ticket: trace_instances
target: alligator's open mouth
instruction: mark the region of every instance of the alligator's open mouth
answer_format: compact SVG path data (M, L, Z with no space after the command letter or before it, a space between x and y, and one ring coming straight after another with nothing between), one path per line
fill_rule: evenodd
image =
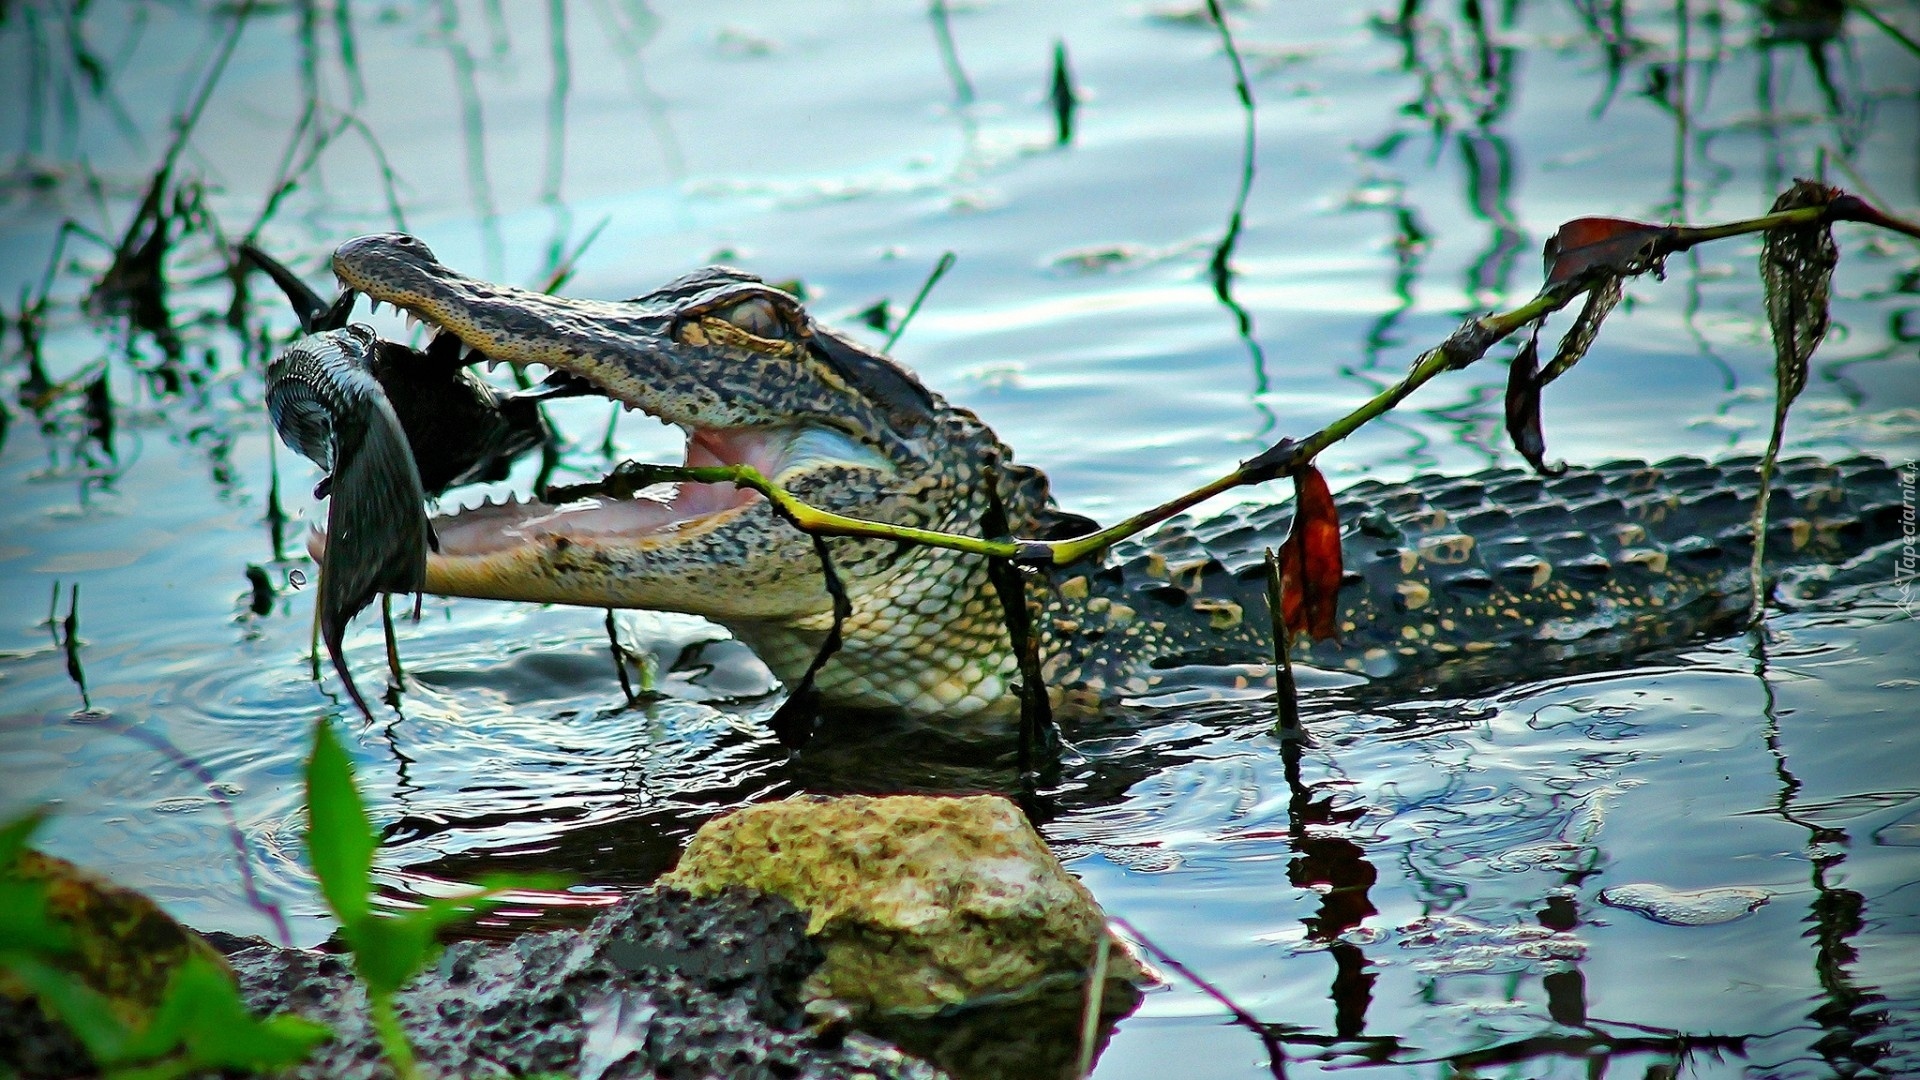
M694 482L636 484L624 468L599 482L547 489L534 498L512 497L433 518L440 558L481 558L560 538L590 544L616 542L625 547L646 547L683 541L693 533L720 526L764 500L756 490L731 484ZM840 431L808 423L705 429L657 416L644 403L627 399L578 374L557 372L541 385L522 394L545 398L597 395L658 418L685 433L685 467L746 465L779 484L798 470L829 461L892 469L886 458ZM425 325L429 338L428 352L446 354L454 347L468 366L482 364L491 369L501 362L422 313L395 302L410 328Z
M433 521L442 557L480 556L508 550L528 542L557 536L579 541L616 538L626 542L669 538L688 529L716 524L762 498L755 490L730 484L687 482L655 485L635 491L622 489L617 474L600 483L549 491L550 500L512 498L437 516ZM771 478L784 472L795 430L771 429L697 430L688 432L685 466L750 465Z

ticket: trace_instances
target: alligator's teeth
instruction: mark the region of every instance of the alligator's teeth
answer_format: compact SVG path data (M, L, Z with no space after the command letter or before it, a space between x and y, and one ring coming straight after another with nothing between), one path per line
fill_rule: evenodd
M406 311L404 317L406 329L410 332L414 331L421 325L423 320L416 314L411 311Z
M378 299L370 298L369 314L377 314L381 307L382 301Z

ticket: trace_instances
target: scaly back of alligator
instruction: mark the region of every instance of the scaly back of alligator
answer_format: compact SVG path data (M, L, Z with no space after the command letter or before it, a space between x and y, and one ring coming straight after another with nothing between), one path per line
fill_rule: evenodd
M1339 493L1346 572L1340 595L1340 642L1298 643L1294 655L1318 666L1443 683L1459 676L1532 673L1582 658L1620 656L1689 639L1732 624L1747 603L1747 572L1752 552L1749 520L1758 486L1758 459L1741 458L1715 463L1682 457L1656 464L1622 461L1546 479L1512 469L1391 484L1367 481ZM1177 520L1143 541L1118 546L1101 566L1075 566L1056 574L1043 651L1053 658L1048 684L1072 700L1148 691L1158 682L1154 671L1177 665L1258 662L1272 658L1263 551L1280 546L1291 524L1292 506L1246 505L1206 521ZM1901 535L1900 474L1881 460L1856 458L1832 464L1810 459L1784 461L1776 479L1767 535L1767 568L1843 562Z

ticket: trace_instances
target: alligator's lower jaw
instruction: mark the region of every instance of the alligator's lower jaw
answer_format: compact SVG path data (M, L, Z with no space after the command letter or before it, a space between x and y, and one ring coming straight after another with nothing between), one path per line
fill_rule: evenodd
M675 535L699 526L717 524L761 497L755 492L730 485L686 484L672 498L653 498L646 492L631 498L586 498L556 506L533 500L489 504L432 519L441 558L485 557L524 546L555 541L657 543L670 541Z

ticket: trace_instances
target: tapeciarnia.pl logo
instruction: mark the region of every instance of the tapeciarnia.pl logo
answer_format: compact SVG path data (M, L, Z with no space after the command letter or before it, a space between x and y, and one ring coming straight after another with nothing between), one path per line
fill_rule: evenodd
M1916 512L1916 481L1920 479L1920 462L1909 462L1899 472L1902 501L1902 521L1903 538L1901 551L1896 564L1894 582L1898 596L1896 603L1909 617L1920 616L1920 524Z

